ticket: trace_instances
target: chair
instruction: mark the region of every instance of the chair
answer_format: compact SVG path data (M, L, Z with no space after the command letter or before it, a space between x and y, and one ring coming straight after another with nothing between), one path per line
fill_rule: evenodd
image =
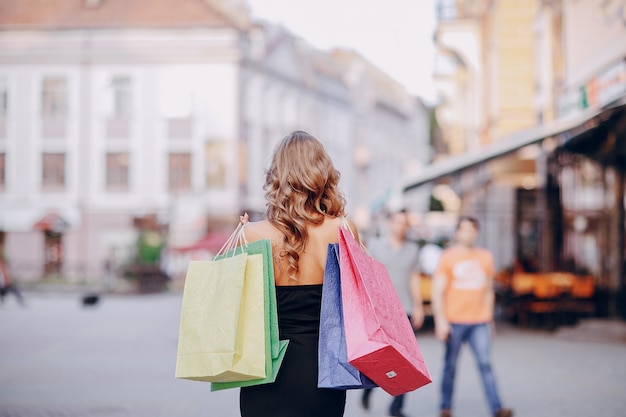
M527 326L528 322L528 316L529 306L533 299L533 293L538 274L519 272L515 272L511 278L512 302L513 311L519 326Z
M578 320L582 316L593 316L595 313L595 303L594 299L595 291L595 278L590 275L585 276L579 276L575 278L570 294L570 298L567 307L568 312L574 316L574 320Z
M550 279L549 275L545 274L535 281L535 285L533 289L533 299L528 306L528 313L539 320L539 325L542 326L546 325L551 330L557 327L562 321L560 316L563 311L562 295L563 293L559 285Z
M515 295L521 295L532 294L535 286L535 282L540 275L533 273L515 273L511 279L511 286Z

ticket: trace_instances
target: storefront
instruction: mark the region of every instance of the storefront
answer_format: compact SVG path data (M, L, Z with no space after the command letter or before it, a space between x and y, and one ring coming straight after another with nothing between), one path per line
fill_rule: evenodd
M620 315L626 318L626 299L624 295L626 287L625 193L626 173L626 104L606 110L596 126L568 140L550 157L549 178L560 192L561 202L550 201L556 214L552 222L561 224L561 230L555 230L554 236L561 238L554 241L556 267L573 269L582 273L590 273L597 278L597 287L601 296L606 296L606 303L600 303L600 315Z
M419 176L408 179L401 187L401 192L407 194L424 185L447 184L457 193L462 203L460 213L476 215L484 226L480 244L494 251L498 269L536 274L539 280L553 273L566 273L573 277L594 277L594 315L613 316L625 314L626 262L625 226L624 222L626 154L626 96L603 107L589 107L570 117L521 132L477 152L446 160L432 166Z

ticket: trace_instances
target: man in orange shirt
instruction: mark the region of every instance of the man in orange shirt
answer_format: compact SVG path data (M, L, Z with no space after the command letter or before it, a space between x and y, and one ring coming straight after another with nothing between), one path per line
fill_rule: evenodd
M494 295L493 289L494 263L492 255L489 251L473 246L480 230L477 219L464 215L458 221L455 236L456 243L443 252L434 276L431 302L433 309L436 336L446 344L445 360L441 390L441 417L451 417L452 399L457 359L464 341L469 343L475 356L488 402L494 417L511 417L514 413L509 409L503 408L498 392L495 378L490 361L491 335L493 319Z

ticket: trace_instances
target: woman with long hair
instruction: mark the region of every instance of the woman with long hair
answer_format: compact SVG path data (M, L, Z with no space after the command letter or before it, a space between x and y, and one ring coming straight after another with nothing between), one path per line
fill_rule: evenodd
M264 221L245 223L244 231L247 241L271 239L278 311L280 339L290 339L286 354L275 383L240 388L240 408L242 417L342 417L344 412L346 396L345 391L317 388L318 356L318 339L322 288L328 245L338 241L338 230L344 223L345 200L338 187L340 176L323 146L317 139L305 132L296 131L285 137L276 147L266 176L264 188L267 202ZM356 228L348 221L353 234L358 239Z

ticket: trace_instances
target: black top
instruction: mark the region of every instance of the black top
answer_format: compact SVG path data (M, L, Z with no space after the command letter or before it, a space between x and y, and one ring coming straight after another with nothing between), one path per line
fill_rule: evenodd
M240 408L242 417L343 417L346 395L344 390L338 390L317 388L318 368L318 346L322 285L318 285L288 286L277 286L276 291L280 340L290 339L284 359L274 383L241 388L240 395Z

